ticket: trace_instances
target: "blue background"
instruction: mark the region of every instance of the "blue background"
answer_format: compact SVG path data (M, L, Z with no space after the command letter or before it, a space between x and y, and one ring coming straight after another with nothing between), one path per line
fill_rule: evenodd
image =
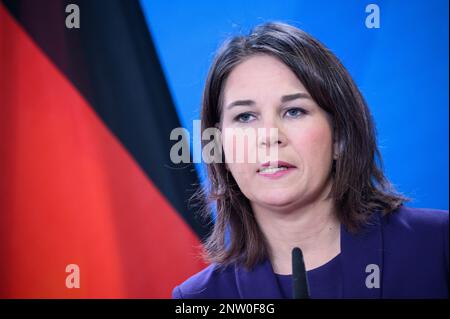
M192 121L199 118L202 91L208 69L216 50L227 37L250 30L254 25L273 20L289 23L301 28L316 37L337 55L352 75L366 99L376 122L378 143L383 158L386 175L399 191L414 199L408 206L448 209L448 108L449 104L448 83L448 0L406 1L340 1L336 0L316 1L291 0L275 1L183 1L141 0L141 4L175 103L182 125L192 133ZM380 9L380 29L368 29L365 25L367 4L376 3ZM202 180L205 175L197 164Z

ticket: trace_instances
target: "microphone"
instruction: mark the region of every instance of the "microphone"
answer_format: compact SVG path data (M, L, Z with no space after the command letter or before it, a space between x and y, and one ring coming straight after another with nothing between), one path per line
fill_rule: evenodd
M292 251L292 260L293 282L293 299L309 299L309 291L306 273L302 252L300 248L296 247Z

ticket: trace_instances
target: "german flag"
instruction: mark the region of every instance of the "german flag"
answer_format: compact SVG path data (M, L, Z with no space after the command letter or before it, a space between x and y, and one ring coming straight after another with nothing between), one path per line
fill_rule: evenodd
M209 231L209 220L199 219L188 200L199 183L193 164L180 166L170 162L170 130L181 126L148 29L139 2L128 0L44 0L1 0L0 5L0 298L169 298L174 286L206 266L199 256L201 243ZM67 10L71 3L79 9L79 25L68 27L67 20L74 10Z

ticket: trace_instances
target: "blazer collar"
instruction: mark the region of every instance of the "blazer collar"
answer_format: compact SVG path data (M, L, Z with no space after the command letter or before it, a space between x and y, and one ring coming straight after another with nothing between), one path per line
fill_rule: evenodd
M342 276L341 280L342 286L342 292L341 296L344 298L380 298L382 294L381 288L368 288L366 285L366 277L371 274L366 272L367 265L375 265L379 268L381 277L383 262L383 247L381 225L381 217L379 213L375 212L372 217L369 225L365 227L355 235L348 232L345 227L341 225L341 254ZM283 298L280 287L273 270L270 260L266 259L265 261L258 264L252 270L248 271L241 266L235 265L235 277L238 291L240 298L249 299L278 299Z

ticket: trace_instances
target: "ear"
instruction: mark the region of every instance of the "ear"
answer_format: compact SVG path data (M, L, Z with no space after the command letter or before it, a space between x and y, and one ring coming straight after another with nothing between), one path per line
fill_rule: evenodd
M337 160L341 152L341 144L337 137L337 134L335 124L333 121L333 156L333 160Z
M334 142L333 151L333 159L335 160L339 159L338 158L342 152L342 143L338 141L336 141Z
M333 148L333 160L336 160L338 156L338 144L339 143L335 142Z

